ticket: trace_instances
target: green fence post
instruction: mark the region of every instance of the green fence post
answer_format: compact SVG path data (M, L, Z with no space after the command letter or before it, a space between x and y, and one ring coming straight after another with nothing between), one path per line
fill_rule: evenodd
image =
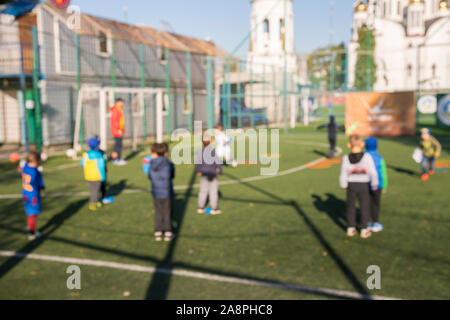
M275 66L273 64L272 69L273 79L273 97L274 119L275 123L278 123L278 110L277 91L277 71Z
M31 109L26 109L28 127L29 141L30 144L36 144L36 125L35 108ZM30 90L26 90L25 95L25 100L28 101L33 102L31 103L35 104L34 92L34 88Z
M21 116L22 130L22 141L24 145L25 151L28 152L29 150L29 139L28 135L29 129L28 131L26 104L26 80L24 70L23 44L20 42L20 67L21 71L20 78L20 89L17 93L18 100L20 103Z
M367 30L368 33L367 38L368 43L367 46L367 50L366 55L367 53L366 62L366 91L371 91L371 63L372 63L370 55L371 49L371 37L372 35L370 30Z
M232 103L231 96L231 61L229 57L227 67L227 73L228 75L227 80L228 78L227 87L227 118L226 116L227 122L226 129L230 129L231 127L231 101Z
M111 48L110 65L111 83L112 88L116 87L116 68L115 49L115 40L113 37L111 40ZM115 93L114 95L113 94L115 100Z
M145 63L145 46L142 42L140 45L140 84L141 88L145 88L146 84ZM143 133L143 139L146 140L147 136L147 111L146 107L144 94L142 92L142 101L141 101L143 109L143 130L142 135Z
M79 96L81 88L81 63L79 34L75 33L75 39L76 67L76 86L77 98L78 100ZM81 115L79 131L79 145L82 146L84 145L84 120L83 122L84 116L84 109L82 104L81 107Z
M171 119L172 115L171 104L171 90L170 69L170 50L166 48L165 50L166 64L165 68L166 76L166 84L167 104L167 134L170 140L170 138L172 130L172 124Z
M242 105L244 98L242 92L241 81L240 77L237 84L237 94L238 98L237 99L238 103L237 118L237 126L239 129L242 128ZM238 62L239 66L238 71L240 75L241 68L240 65L241 62L240 61Z
M348 86L349 82L348 65L348 49L345 54L344 66L345 78L345 92L348 92L349 90Z
M32 31L33 55L33 86L34 94L35 110L36 132L36 138L37 150L41 152L43 143L42 138L42 112L41 107L40 94L38 84L40 76L40 68L39 49L37 35L37 28L33 26Z
M193 132L193 98L192 89L191 68L191 54L190 52L186 52L186 58L187 60L186 65L187 71L186 69L187 79L187 92L186 101L188 108L188 114L189 130L192 134Z
M207 58L206 78L207 100L207 113L208 129L212 129L214 125L213 104L213 79L212 64L212 60L210 55L208 55Z

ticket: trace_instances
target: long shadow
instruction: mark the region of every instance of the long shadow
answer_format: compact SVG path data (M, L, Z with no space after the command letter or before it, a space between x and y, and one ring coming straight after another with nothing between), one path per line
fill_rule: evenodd
M331 246L314 224L300 207L296 201L291 201L292 206L302 218L306 224L310 229L313 233L317 239L333 259L338 266L353 286L360 294L370 296L364 286L360 282L347 265L340 257Z
M87 200L79 200L70 204L60 212L52 217L40 230L42 232L42 236L34 241L30 242L18 250L18 252L24 253L28 254L35 250L43 244L48 238L52 234L68 219L77 213L87 202ZM4 276L11 270L21 262L24 258L11 257L2 264L0 266L0 279Z
M329 255L335 262L349 281L358 292L363 295L370 297L370 295L351 270L340 257L335 251L315 225L301 208L295 200L285 200L274 194L249 183L241 181L241 185L246 186L251 189L259 192L273 199L278 200L281 204L290 205L299 215L310 229L317 239L329 254ZM238 178L230 174L226 173L225 175L233 179L238 180Z
M313 203L317 210L321 211L327 214L336 225L345 231L346 229L346 219L345 214L346 206L346 202L337 198L334 194L326 193L327 198L324 200L318 195L315 194L311 196L314 200Z
M174 199L173 208L173 218L177 224L177 232L178 236L173 240L170 243L164 259L157 264L156 269L159 270L173 270L173 257L179 238L179 231L181 230L189 200L193 191L193 187L196 177L196 173L194 169L189 182L189 187L186 191L183 199ZM172 276L170 272L155 272L152 278L146 294L146 299L157 300L166 300Z
M412 170L403 168L397 167L391 165L387 165L388 168L394 170L399 173L406 174L413 176L414 175L418 175L418 173Z
M313 152L318 155L324 157L328 157L328 154L324 152L316 150L313 151Z
M137 156L141 151L139 150L135 151L133 151L129 154L126 156L124 160L127 161L131 160Z
M112 185L110 185L108 184L107 188L107 192L109 195L118 196L124 191L127 186L127 180L123 179L121 181Z
M267 286L267 283L271 283L273 287L300 292L305 292L321 296L348 300L367 299L372 297L368 295L362 295L359 297L347 297L319 289L310 288L299 285L292 285L283 283L276 280L265 278L260 278L249 275L228 272L180 262L176 262L171 265L171 269L158 269L165 275L170 273L172 269L177 268L207 274L213 274L218 276L238 278L263 283ZM110 248L87 244L63 238L49 236L48 240L54 241L83 248L95 250L124 257L126 257L147 262L159 263L162 261L155 257L146 255L141 255ZM0 227L0 228L8 230L12 232L23 233L21 230L7 227Z

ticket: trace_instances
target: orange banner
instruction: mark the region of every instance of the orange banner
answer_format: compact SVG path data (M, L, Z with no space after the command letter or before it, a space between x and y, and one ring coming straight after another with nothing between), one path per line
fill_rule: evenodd
M386 93L366 92L359 92L355 93L348 93L346 99L346 124L347 134L359 134L363 136L391 136L414 135L416 125L415 121L416 115L415 101L413 92Z

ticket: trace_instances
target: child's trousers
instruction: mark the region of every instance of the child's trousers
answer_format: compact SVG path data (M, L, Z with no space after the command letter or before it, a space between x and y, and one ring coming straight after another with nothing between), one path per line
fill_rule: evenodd
M375 191L370 191L370 199L371 205L370 203L371 211L371 218L370 216L371 222L375 223L379 222L379 217L380 207L381 201L382 191L383 190L379 189Z
M90 194L89 202L91 203L95 203L96 204L99 200L99 193L101 186L102 182L100 181L88 181L89 184Z
M422 173L428 173L430 169L431 170L434 170L435 161L435 157L430 157L430 158L423 156L422 162L421 163L422 169Z
M172 228L171 223L171 199L154 199L155 215L155 232L170 232Z
M206 177L202 176L200 180L200 189L198 199L198 209L205 209L207 199L209 195L209 202L213 210L218 209L218 181L217 177L211 178Z
M361 227L364 229L368 227L368 222L370 215L371 210L370 205L369 183L349 183L347 190L347 219L348 227L356 227L356 201L358 201L360 206L361 214Z

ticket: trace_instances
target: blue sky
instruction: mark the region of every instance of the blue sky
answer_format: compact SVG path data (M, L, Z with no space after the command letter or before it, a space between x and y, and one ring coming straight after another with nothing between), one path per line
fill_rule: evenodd
M161 29L160 20L168 21L176 33L204 39L209 37L216 43L228 51L233 51L236 47L249 32L250 0L115 0L111 1L103 0L73 0L72 3L79 6L83 12L124 21L123 7L128 6L128 22L133 24L141 23ZM329 8L329 0L294 0L296 48L298 53L305 53L328 44L330 40L329 31L330 27ZM335 31L334 42L348 41L350 36L350 28L352 20L352 5L355 0L335 0L335 12L334 19ZM244 57L248 48L246 44L237 54Z

